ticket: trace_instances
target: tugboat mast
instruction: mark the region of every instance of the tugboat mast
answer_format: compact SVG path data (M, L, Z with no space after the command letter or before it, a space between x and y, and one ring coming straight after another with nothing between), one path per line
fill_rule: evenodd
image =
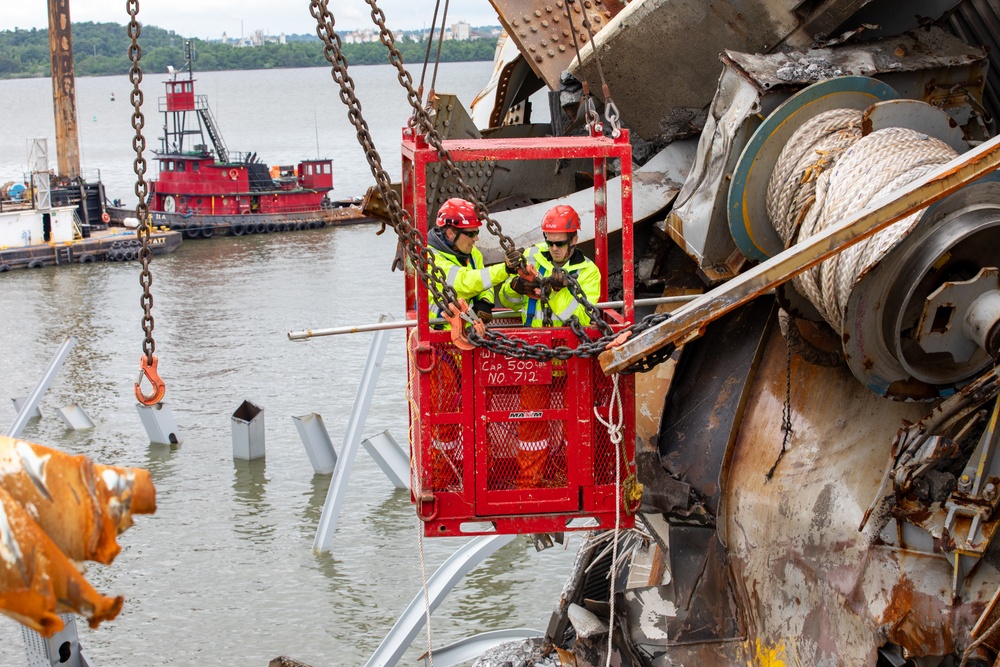
M207 132L214 148L217 161L225 164L230 162L229 152L209 107L207 96L194 94L193 61L193 44L188 40L185 44L185 67L189 75L187 80L178 80L176 71L171 68L172 78L166 82L166 98L161 100L160 109L165 115L164 133L161 150L161 154L181 154L193 151L202 154L208 153L204 135ZM185 140L189 135L198 139L189 149L185 145ZM195 122L188 126L188 112L194 112Z

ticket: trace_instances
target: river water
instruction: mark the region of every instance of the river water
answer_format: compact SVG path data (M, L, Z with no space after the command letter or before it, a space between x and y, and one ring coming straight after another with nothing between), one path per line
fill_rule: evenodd
M372 335L361 334L290 343L289 330L374 322L382 312L402 319L402 277L388 271L396 243L390 232L377 237L375 225L291 233L185 242L179 251L152 262L156 351L183 442L176 446L150 446L137 414L132 388L141 352L140 292L137 263L79 265L8 273L0 279L0 426L16 416L8 397L27 396L61 341L70 334L80 340L42 403L43 418L30 423L22 436L106 463L149 468L156 484L159 509L120 537L124 550L111 567L91 565L87 576L101 592L126 596L122 615L92 632L81 623L81 640L95 665L263 665L282 653L315 665L363 665L420 586L418 526L406 492L395 490L363 449L359 454L331 554L315 554L311 547L331 476L314 474L290 417L318 411L339 449ZM230 150L254 150L268 163L289 163L317 154L333 158L338 197L361 195L371 179L327 69L197 73L196 92L208 95ZM514 627L545 628L579 541L538 554L524 537L497 552L459 584L432 617L433 645L440 646L476 632ZM113 77L78 80L81 151L86 174L99 170L112 197L127 199L133 181L127 79ZM0 82L0 179L17 180L26 168L26 138L50 137L51 165L55 165L49 79ZM399 173L398 134L408 115L403 94L390 67L354 67L359 97L390 174ZM403 333L393 333L365 434L389 430L402 445L407 441ZM265 408L267 460L252 465L233 462L230 416L245 398ZM489 77L491 63L442 64L437 87L468 102ZM0 665L25 664L19 626L0 616ZM93 430L66 431L54 409L74 403L81 405L97 425ZM147 135L162 125L155 103L165 76L145 76ZM464 539L424 540L428 572L444 561ZM426 647L421 633L400 664L413 664Z

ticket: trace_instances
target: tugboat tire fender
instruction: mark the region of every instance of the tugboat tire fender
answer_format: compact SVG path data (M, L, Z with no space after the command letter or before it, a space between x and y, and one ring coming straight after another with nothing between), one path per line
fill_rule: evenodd
M257 222L255 225L255 229L257 233L266 233L267 231L266 224L263 222Z
M231 231L232 235L237 236L242 236L246 231L246 226L241 222L234 222L231 227Z
M268 222L267 224L266 222L266 233L271 233L276 231L277 227L276 223L272 222Z
M128 261L132 261L136 259L136 254L135 249L129 248L123 251L123 258Z
M92 263L96 261L95 255L88 253L84 253L79 257L79 261L81 264Z
M210 222L203 225L201 232L202 237L207 239L213 237L215 233L216 229L216 224Z
M7 272L12 270L12 268L9 264L5 263L0 263L0 273L2 273Z
M27 266L31 269L40 268L44 267L44 262L40 259L34 259L29 262Z

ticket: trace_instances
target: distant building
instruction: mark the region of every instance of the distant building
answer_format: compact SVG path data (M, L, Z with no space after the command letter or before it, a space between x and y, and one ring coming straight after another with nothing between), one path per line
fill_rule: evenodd
M347 33L341 37L344 43L355 44L374 42L379 41L379 33L372 29L368 29L364 30L359 30Z
M470 39L470 34L471 26L466 22L456 22L451 27L451 39L459 41L465 41Z

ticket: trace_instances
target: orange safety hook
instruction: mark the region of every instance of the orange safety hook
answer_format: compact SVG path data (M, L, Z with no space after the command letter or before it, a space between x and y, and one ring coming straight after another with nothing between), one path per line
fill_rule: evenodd
M476 346L469 341L464 330L464 321L469 310L469 306L464 299L459 299L457 307L454 303L446 304L449 312L442 315L449 323L452 342L458 349L467 351L475 349ZM485 335L485 325L478 317L472 323L473 327L481 337Z
M158 360L158 356L152 356L152 362L148 364L148 359L146 355L142 355L139 375L135 385L135 394L138 401L142 404L147 406L151 406L160 402L165 394L165 384L158 374L157 370ZM140 383L144 377L149 381L153 389L152 393L148 395L143 393Z

